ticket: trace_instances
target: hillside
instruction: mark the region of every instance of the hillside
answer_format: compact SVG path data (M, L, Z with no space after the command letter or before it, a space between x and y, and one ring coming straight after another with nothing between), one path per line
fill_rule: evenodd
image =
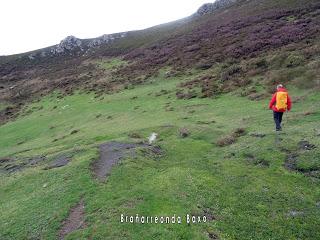
M54 46L16 55L0 57L0 239L230 239L320 239L320 152L320 5L319 1L277 0L222 0L201 6L193 15L180 20L143 30L105 35L92 39L79 39L71 35ZM288 89L293 101L293 110L284 115L283 132L275 134L272 113L268 108L268 102L277 83L283 83ZM130 216L183 216L182 224L121 223L121 213ZM186 214L207 219L205 222L186 224ZM154 143L148 144L148 138L153 132L158 134Z
M319 1L263 1L259 0L245 1L226 1L227 5L222 5L217 8L207 7L207 11L201 11L187 18L141 31L104 35L98 38L81 40L74 37L67 37L58 45L28 53L0 58L0 101L15 104L11 108L0 113L1 120L6 121L15 116L21 105L25 102L59 89L67 93L71 93L76 89L83 89L102 92L111 92L148 81L150 77L156 75L161 68L169 67L171 75L186 74L196 67L204 70L200 79L194 79L177 91L185 91L185 87L195 90L193 94L208 97L224 92L228 92L240 87L247 87L258 78L260 83L270 86L275 82L291 82L297 86L311 88L320 84L316 80L319 74L317 57L320 51L319 42ZM125 60L127 64L117 66L112 75L101 68L99 62L108 61L107 57L115 57Z

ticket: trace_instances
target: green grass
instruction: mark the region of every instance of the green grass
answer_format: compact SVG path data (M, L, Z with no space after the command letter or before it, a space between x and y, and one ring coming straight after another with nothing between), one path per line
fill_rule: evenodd
M103 69L108 70L114 70L116 68L123 66L127 64L127 62L121 59L117 58L112 58L108 59L104 59L99 61L97 61L98 66Z
M42 154L50 156L66 151L81 150L73 158L70 164L64 167L45 171L42 165L9 175L0 175L0 239L56 239L62 221L67 217L69 209L83 197L85 202L85 216L88 227L71 233L66 239L208 239L208 233L214 233L221 239L320 239L319 179L305 176L301 173L287 170L283 167L286 155L284 150L297 151L297 143L303 139L315 145L317 149L310 151L301 151L298 165L306 168L319 167L319 156L320 138L315 134L319 129L319 104L320 94L299 89L290 89L291 96L306 96L294 105L291 113L284 115L284 132L280 135L281 141L276 143L272 114L267 108L267 100L252 101L234 94L226 94L213 99L178 100L175 96L175 89L180 79L163 79L161 75L151 83L118 93L97 98L92 95L79 92L61 99L57 98L57 92L28 107L32 112L0 127L0 157L11 156L29 157ZM138 133L145 139L153 132L159 133L158 143L166 153L161 159L155 159L139 154L138 158L124 160L114 168L106 183L100 183L93 178L89 165L98 155L97 144L111 140L132 141L127 134ZM182 215L191 214L202 215L204 210L211 212L216 218L212 222L188 225L184 221L181 225L165 224L134 225L120 223L120 214L135 215ZM246 129L247 135L238 138L235 144L224 147L217 147L216 141L239 127ZM191 134L186 138L180 138L178 130L183 127L188 128ZM264 138L253 137L250 133L264 133ZM169 90L167 94L155 97L160 90ZM269 166L257 165L262 158ZM174 111L166 111L167 102ZM254 156L259 161L252 161L248 155ZM303 213L292 217L292 211ZM75 134L70 134L72 130L80 130ZM312 114L304 115L309 110Z
M1 103L0 101L0 111L4 110L8 105L4 103Z

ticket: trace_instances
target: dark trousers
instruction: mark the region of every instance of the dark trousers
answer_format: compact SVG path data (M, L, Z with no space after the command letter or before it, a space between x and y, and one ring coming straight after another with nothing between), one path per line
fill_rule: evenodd
M283 112L279 112L273 111L273 115L276 126L276 130L280 130L281 129L281 125L283 114Z

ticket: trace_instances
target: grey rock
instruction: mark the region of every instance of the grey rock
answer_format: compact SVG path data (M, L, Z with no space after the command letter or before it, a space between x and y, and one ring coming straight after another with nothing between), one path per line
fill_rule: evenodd
M53 46L48 50L44 50L38 53L32 53L26 57L31 61L37 58L41 58L53 56L66 55L66 54L71 55L81 55L85 56L91 53L94 53L96 48L104 44L108 44L113 42L118 39L126 37L128 33L126 32L119 33L111 34L106 34L96 38L88 39L80 39L74 36L67 36L65 39L61 40L59 44Z
M111 34L105 34L97 38L93 39L88 43L88 47L90 48L99 46L103 44L107 44L113 42L113 41L127 36L127 33L125 32L121 33Z
M27 57L31 60L34 60L35 58L35 54L31 54Z
M44 51L42 52L41 52L40 56L43 57L44 57L48 54Z
M223 8L228 7L237 2L239 0L218 0L213 3L207 3L201 6L196 13L196 15L200 16L212 13L217 10Z
M64 39L57 45L51 49L51 53L55 54L59 54L64 53L67 51L71 51L77 48L80 48L81 50L82 41L79 39L73 36L69 36Z
M296 217L304 215L304 213L305 212L301 211L292 210L288 212L287 215L289 217Z

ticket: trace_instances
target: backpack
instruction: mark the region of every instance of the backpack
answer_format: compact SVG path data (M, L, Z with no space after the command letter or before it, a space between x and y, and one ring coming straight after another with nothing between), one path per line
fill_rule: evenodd
M279 110L287 110L287 92L277 92L276 99L276 108Z

